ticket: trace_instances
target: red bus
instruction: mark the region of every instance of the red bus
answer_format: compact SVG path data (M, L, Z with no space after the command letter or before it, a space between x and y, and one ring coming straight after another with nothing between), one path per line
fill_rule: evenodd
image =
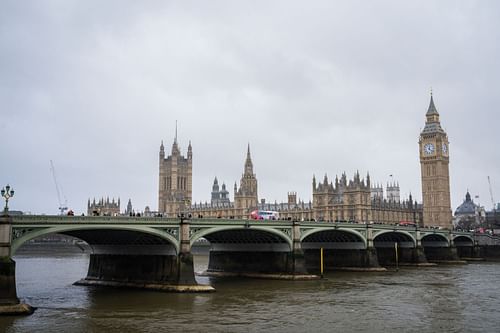
M267 211L259 210L255 210L251 212L250 216L252 219L259 220L278 220L279 218L279 213L275 211Z
M413 222L409 221L401 221L396 225L401 226L413 226L413 227L417 225Z

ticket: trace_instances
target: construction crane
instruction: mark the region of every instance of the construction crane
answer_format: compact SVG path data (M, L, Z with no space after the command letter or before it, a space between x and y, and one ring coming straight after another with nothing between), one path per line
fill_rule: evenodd
M489 225L489 228L493 231L494 226L497 224L497 217L496 219L497 212L495 202L493 195L491 183L490 178L491 177L487 176L489 187L490 196L493 207L492 214L493 212L493 224L490 219Z
M494 212L495 210L495 201L493 195L491 183L490 178L490 176L487 176L489 187L489 191L491 200L493 207Z
M60 188L57 181L56 174L53 162L54 161L50 160L51 170L51 171L55 185L58 199L60 215L65 215L65 212L68 210L66 197L64 195L62 188ZM61 194L64 198L64 204L61 199Z

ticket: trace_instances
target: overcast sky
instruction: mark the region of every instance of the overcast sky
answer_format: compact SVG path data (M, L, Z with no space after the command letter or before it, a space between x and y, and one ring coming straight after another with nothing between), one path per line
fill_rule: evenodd
M130 197L135 209L157 209L159 148L162 139L169 153L178 119L178 142L184 155L190 139L193 147L193 200L208 201L214 176L227 184L233 200L233 185L242 175L248 142L250 146L261 199L285 202L287 191L297 191L299 199L312 200L312 175L322 180L326 172L331 179L345 171L350 178L358 170L364 176L369 171L373 182L399 181L403 198L410 193L421 202L421 191L418 137L423 126L432 87L441 122L450 139L450 165L452 210L463 201L467 188L487 210L492 208L486 176L490 175L496 202L500 200L500 128L500 4L496 1L189 1L9 1L0 3L0 126L1 144L0 185L11 184L16 190L10 209L55 215L59 206L49 160L54 162L57 178L69 206L78 214L86 211L87 198L121 197L122 211Z

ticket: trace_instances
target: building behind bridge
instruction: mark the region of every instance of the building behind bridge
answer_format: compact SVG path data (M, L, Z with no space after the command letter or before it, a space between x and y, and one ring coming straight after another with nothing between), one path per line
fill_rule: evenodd
M486 222L487 228L491 229L495 235L500 235L500 203L496 203L498 204L495 204L492 210L485 213L486 217Z
M422 219L422 208L413 201L411 194L408 199L401 201L399 194L399 184L393 183L387 185L387 196L384 197L383 192L380 186L372 187L369 174L365 178L361 178L359 172L356 172L353 178L349 180L344 172L339 179L337 175L334 182L329 182L326 174L322 182L316 184L316 178L313 176L313 204L314 218L318 220L337 221L350 221L367 222L369 221L392 224L398 223L403 221L408 222L420 223Z
M192 203L192 166L193 150L189 142L187 157L182 156L178 146L176 133L170 156L166 157L163 142L160 147L159 196L158 212L165 216L174 217L183 212L188 212L196 217L249 218L250 212L254 209L279 211L281 218L300 220L310 220L367 222L394 224L404 221L429 226L436 226L452 229L452 221L449 178L449 143L447 135L440 123L440 117L431 95L430 101L426 116L425 126L420 134L419 147L423 204L417 204L411 196L401 200L399 183L388 183L385 197L381 185L372 185L369 174L363 180L358 172L349 180L345 173L331 183L326 175L322 182L317 182L314 176L312 182L312 202L297 201L296 193L290 192L287 203L267 203L263 200L258 200L257 179L253 169L249 146L239 187L234 183L234 202L230 201L224 183L222 191L218 189L217 178L214 183L211 203Z
M408 199L401 201L399 195L399 184L394 183L388 184L385 197L381 186L371 187L369 174L366 179L361 179L358 171L350 181L344 172L339 180L337 176L334 182L329 182L326 174L322 183L317 183L314 176L312 182L313 200L308 202L297 200L297 192L288 192L288 202L267 202L263 199L258 200L258 183L255 175L249 145L244 165L244 169L239 186L234 183L234 201L230 201L229 194L224 183L220 186L216 177L211 192L211 201L203 203L192 203L192 162L193 154L191 144L188 146L188 157L181 156L176 137L173 144L171 155L165 158L163 142L160 147L159 200L159 213L168 217L174 217L181 213L189 213L195 217L218 218L249 218L252 210L261 210L276 211L280 213L280 218L299 220L374 222L395 224L404 221L419 223L422 219L422 207L412 200L411 195Z
M113 197L111 201L108 196L106 199L102 198L96 201L95 197L92 202L88 198L87 211L87 216L116 216L120 215L120 198L118 198L116 202Z

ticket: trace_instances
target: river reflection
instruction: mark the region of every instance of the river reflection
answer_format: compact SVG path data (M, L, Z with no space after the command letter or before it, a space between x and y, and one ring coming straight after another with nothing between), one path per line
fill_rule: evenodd
M69 256L51 255L36 257L26 255L16 256L18 295L26 302L39 308L33 316L15 318L9 317L0 318L0 332L179 332L333 332L497 332L500 324L496 309L500 308L500 290L495 287L500 270L500 263L476 263L467 265L408 268L380 273L359 273L335 272L326 275L326 279L315 281L289 281L198 277L199 282L212 284L218 292L207 294L176 294L146 291L72 286L73 282L86 275L88 256L79 254ZM200 272L207 268L207 256L196 256L195 269Z

